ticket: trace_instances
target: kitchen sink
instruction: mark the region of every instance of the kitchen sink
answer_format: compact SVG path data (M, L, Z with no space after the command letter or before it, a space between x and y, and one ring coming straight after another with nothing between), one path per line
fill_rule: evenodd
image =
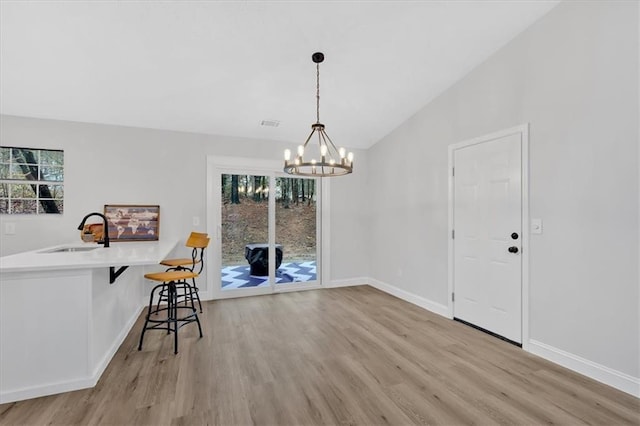
M40 253L54 253L73 252L84 252L94 250L100 248L98 247L64 247L62 248L58 248L51 250L46 251Z

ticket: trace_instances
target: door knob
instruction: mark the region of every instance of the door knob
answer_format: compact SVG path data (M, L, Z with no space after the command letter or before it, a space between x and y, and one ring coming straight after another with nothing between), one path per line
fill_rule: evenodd
M514 233L511 234L511 238L514 240L516 240L520 237L519 236L518 234L514 232Z
M519 250L518 247L514 246L512 246L508 248L508 251L511 253L518 253Z

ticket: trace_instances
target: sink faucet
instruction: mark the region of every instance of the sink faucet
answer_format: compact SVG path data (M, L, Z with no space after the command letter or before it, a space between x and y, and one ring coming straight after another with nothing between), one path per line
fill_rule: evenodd
M82 220L80 224L77 229L81 231L83 230L86 220L90 217L96 215L102 218L104 223L103 228L103 240L96 243L100 244L104 244L104 247L109 247L108 223L106 216L103 213L93 212L86 215Z

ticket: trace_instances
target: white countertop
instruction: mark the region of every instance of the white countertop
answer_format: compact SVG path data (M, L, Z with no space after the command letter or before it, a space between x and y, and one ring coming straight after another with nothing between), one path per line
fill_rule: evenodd
M72 252L50 252L61 248L74 247L95 247L97 243L69 243L11 255L0 258L0 272L20 272L71 269L83 269L100 267L144 265L155 264L168 257L178 241L151 241L149 242L111 242L110 247L105 248L100 244L95 250Z

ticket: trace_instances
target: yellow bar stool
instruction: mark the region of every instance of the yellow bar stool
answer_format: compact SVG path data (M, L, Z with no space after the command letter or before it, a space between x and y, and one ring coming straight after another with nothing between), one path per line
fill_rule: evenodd
M187 271L196 272L197 268L197 275L201 274L204 267L204 254L205 250L208 246L210 240L207 233L192 232L184 245L192 249L192 254L191 258L186 258L166 259L160 262L161 265L170 267L165 271ZM202 305L198 294L199 290L196 284L194 277L192 281L191 291L188 296L186 290L177 297L191 297L195 296L198 302L200 313L202 313ZM167 301L167 288L160 290L160 296L158 300L158 305L163 301ZM178 290L182 289L187 290L178 284Z

